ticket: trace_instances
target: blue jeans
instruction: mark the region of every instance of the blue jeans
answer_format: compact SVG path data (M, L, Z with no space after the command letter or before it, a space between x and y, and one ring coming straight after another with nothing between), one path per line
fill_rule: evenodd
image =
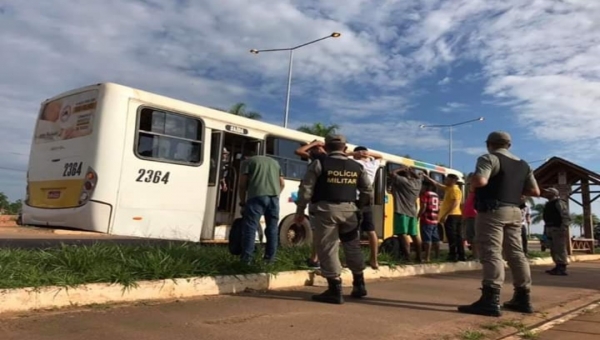
M244 226L242 230L242 249L241 260L248 263L252 260L254 253L256 236L260 223L260 217L264 215L266 224L265 233L266 239L265 260L274 261L278 244L278 239L279 203L279 196L258 196L249 199L244 207L242 215Z

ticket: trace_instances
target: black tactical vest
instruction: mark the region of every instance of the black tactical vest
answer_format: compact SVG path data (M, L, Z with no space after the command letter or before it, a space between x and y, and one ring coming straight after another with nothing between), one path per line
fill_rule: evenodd
M355 202L357 199L357 183L362 171L362 165L357 162L350 159L340 159L331 157L327 157L321 160L322 169L321 174L317 179L311 201L314 203L321 201L336 203Z
M515 160L499 153L492 153L499 159L500 165L499 171L495 176L490 177L486 186L476 189L475 194L476 206L476 210L484 212L497 209L502 206L513 206L518 207L521 203L521 199L529 170L529 165L523 160Z
M546 203L544 207L543 216L544 224L550 226L561 226L562 222L562 218L559 203L560 199L558 198L553 200Z

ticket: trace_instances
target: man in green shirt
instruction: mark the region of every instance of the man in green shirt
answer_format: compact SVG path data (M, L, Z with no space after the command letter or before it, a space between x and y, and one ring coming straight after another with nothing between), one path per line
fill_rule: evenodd
M247 263L251 262L254 253L257 230L260 226L260 217L265 216L265 225L266 245L264 259L269 262L274 261L278 244L279 196L284 187L284 181L279 163L270 157L248 153L246 159L241 165L241 172L239 186L240 205L243 209L242 216L244 225L242 229L242 248L241 261Z

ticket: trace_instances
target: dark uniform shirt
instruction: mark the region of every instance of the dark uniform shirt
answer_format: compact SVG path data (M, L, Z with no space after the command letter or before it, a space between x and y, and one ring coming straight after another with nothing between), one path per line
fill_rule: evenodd
M560 227L567 228L570 224L571 220L567 204L565 201L559 198L554 199L549 201L545 204L543 214L543 218L545 226L550 227Z
M298 199L296 202L298 214L303 214L307 206L311 203L315 190L315 186L322 172L322 165L321 160L315 160L309 165L306 173L299 187ZM373 201L373 193L372 184L367 173L361 166L356 184L356 188L359 192L358 202L362 206L367 206ZM311 208L315 211L357 211L357 205L353 202L336 203L321 201L311 204ZM359 164L350 159L342 152L333 152L328 155L333 159L347 160L359 166Z

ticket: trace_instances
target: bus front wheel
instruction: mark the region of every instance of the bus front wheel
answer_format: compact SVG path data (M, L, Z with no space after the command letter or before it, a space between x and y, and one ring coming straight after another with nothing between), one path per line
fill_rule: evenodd
M289 215L281 222L279 230L279 242L282 247L289 247L309 245L312 243L313 235L309 220L307 215L302 224L296 224L294 220L294 214Z

